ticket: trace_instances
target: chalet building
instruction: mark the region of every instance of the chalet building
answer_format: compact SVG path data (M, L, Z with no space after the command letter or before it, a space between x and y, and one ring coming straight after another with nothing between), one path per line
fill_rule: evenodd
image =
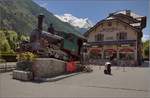
M89 45L88 52L91 60L92 58L95 59L103 60L107 59L111 56L112 56L117 60L127 60L135 63L139 65L141 64L142 58L142 44L141 39L143 35L142 29L146 27L146 18L145 16L141 16L134 13L129 10L122 10L124 11L119 11L114 13L110 13L108 17L100 21L86 32L85 32L84 36L87 38L87 42Z

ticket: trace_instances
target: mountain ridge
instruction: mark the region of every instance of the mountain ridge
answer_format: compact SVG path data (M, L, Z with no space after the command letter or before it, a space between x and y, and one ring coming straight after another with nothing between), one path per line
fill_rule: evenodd
M79 18L75 16L74 16L71 14L65 14L61 15L54 15L62 21L68 23L76 28L76 30L77 30L82 34L86 32L88 30L93 26L93 23L87 18Z
M44 8L38 5L38 4L31 0L0 0L1 18L0 16L1 22L1 29L7 29L16 31L17 33L21 33L30 34L32 30L36 28L37 26L37 18L38 14L42 14L41 13L45 15L45 17L43 25L44 30L48 31L47 30L48 26L52 23L55 29L59 31L62 31L71 33L75 33L80 34L80 32L78 31L72 26L68 23L63 22L53 15L54 14L50 12Z

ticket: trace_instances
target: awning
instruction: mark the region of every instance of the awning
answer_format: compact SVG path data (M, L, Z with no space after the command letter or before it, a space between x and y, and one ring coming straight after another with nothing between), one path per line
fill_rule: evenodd
M104 52L118 52L114 49L105 49Z
M124 49L120 49L119 52L134 52L134 50L130 48L122 48Z
M91 52L100 53L101 51L101 49L99 48L90 48L89 51Z

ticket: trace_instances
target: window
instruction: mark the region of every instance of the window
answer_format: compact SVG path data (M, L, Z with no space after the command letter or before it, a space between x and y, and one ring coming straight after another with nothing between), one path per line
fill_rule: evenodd
M120 60L124 60L126 57L126 53L119 53L119 56Z
M119 24L118 20L116 23L116 26L120 25Z
M127 30L127 26L124 26L125 30Z
M94 31L96 31L96 28L94 28Z
M117 40L126 40L127 38L127 33L125 32L119 32L121 33L117 33Z
M101 27L103 28L103 23L101 23Z
M101 59L102 56L100 52L92 51L90 51L90 55L89 55L91 59Z
M112 23L110 22L108 22L108 26L112 26Z
M130 44L131 47L136 46L134 44Z
M95 41L103 41L104 39L104 34L99 34L95 35Z
M120 60L134 60L134 53L119 53L119 56Z

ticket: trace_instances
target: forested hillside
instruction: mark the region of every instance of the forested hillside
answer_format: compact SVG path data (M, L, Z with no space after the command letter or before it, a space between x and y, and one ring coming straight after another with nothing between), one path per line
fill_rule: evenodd
M55 29L59 31L63 31L69 33L74 33L78 35L80 35L80 34L74 27L67 23L61 21L50 12L45 9L46 8L41 7L37 4L31 0L0 0L0 54L9 53L14 53L18 43L22 40L29 39L29 36L33 29L35 29L37 26L37 16L42 13L43 15L44 13L45 17L43 25L44 30L47 30L48 26L52 23Z
M0 0L0 8L1 12L0 14L1 26L0 24L1 29L13 30L17 32L18 33L25 33L30 34L31 31L36 27L37 23L37 15L43 13L45 15L44 24L44 28L46 31L47 26L52 22L55 28L56 29L60 31L76 33L80 34L79 33L74 27L67 23L61 21L50 12L45 9L46 8L41 7L37 4L31 0Z

